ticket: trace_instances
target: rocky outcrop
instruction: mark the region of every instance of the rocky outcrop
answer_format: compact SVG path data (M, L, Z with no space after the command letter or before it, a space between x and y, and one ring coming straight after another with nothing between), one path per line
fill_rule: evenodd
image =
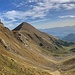
M0 26L4 26L5 25L1 22L0 21Z
M11 50L8 44L1 38L0 39L0 43L4 46L6 50Z

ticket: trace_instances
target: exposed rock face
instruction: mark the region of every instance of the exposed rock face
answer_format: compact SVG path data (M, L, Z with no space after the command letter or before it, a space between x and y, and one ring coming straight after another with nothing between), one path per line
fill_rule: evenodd
M0 39L0 43L2 43L2 44L5 48L7 50L11 50L5 41L1 38Z
M4 25L1 21L0 24L1 26L5 26Z
M18 32L14 32L15 37L22 43L25 45L26 43L25 39L26 39L22 34Z

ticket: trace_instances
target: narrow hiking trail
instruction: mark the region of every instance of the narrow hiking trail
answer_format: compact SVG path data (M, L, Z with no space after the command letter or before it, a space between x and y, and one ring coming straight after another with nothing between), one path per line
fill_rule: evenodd
M60 72L58 70L54 72L51 72L52 75L60 75Z

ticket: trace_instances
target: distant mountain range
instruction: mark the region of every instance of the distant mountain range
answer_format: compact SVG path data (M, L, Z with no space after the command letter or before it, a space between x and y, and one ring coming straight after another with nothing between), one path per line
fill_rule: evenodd
M75 34L71 33L72 34L69 34L62 39L64 40L74 42L75 42Z
M72 33L75 34L75 26L67 26L63 27L58 27L45 29L39 29L43 32L47 32L45 33L51 34L59 38L63 38L63 37L67 36L67 35Z

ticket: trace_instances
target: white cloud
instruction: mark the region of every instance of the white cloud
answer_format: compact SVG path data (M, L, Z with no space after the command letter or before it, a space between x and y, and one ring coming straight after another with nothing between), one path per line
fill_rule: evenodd
M48 11L51 9L61 9L60 6L61 8L61 4L57 4L55 5L51 3L49 4L50 3L45 4L41 3L38 3L38 6L33 6L33 9L25 11L18 11L14 10L8 11L2 14L4 15L2 17L9 19L13 21L16 21L16 19L21 19L19 20L25 19L26 20L28 16L32 18L33 19L37 18L38 16L38 18L42 18L46 16ZM63 6L64 8L69 10L70 9L71 9L75 8L75 4L63 4Z
M45 16L46 16L44 12L39 12L35 11L35 8L34 11L30 10L25 12L26 11L16 11L14 10L5 12L5 13L0 14L0 18L2 21L6 26L7 27L11 28L11 30L13 25L12 24L14 24L14 26L15 26L17 22L21 22L26 21L24 20L30 19L27 17L31 17L32 19L39 18L37 17L42 18ZM38 11L40 11L39 9ZM20 20L21 21L19 21L19 20Z
M75 9L75 3L72 2L75 2L75 0L29 0L26 2L23 0L20 2L20 0L18 4L16 1L16 7L18 7L22 9L22 6L24 9L28 2L30 3L35 2L38 4L36 5L32 5L32 4L28 5L30 8L31 5L34 7L38 7L40 10L41 8L47 10L45 9L49 10L54 8L57 9L58 8L59 10L60 7L64 7L64 9ZM31 9L33 10L35 8ZM56 4L55 5L55 3L56 3ZM63 4L64 3L66 4ZM57 8L57 6L58 6L58 7Z
M65 16L59 16L59 18L75 18L75 15L67 15Z
M0 18L2 22L3 22L5 26L10 28L10 29L14 28L12 21L13 22L12 20L10 21L5 20L0 14ZM15 24L14 24L15 26L17 25Z
M32 18L37 18L37 17L41 18L45 16L44 12L37 12L41 10L42 9L37 9L37 10L36 12L34 8L34 11L31 10L29 11L24 12L26 11L17 11L13 10L11 11L7 11L5 14L4 12L2 17L5 18L10 19L8 20L16 21L16 19L21 19L19 20L23 19L27 19L28 16Z
M46 16L48 14L46 14L49 10L54 9L58 10L61 9L62 11L62 8L66 10L75 9L75 3L72 2L75 2L75 0L29 0L25 2L26 1L22 0L20 3L20 0L19 1L19 3L16 3L16 8L17 6L20 10L21 8L21 12L25 7L26 10L25 6L27 6L27 3L30 2L36 2L36 4L32 4L28 5L29 9L31 6L32 8L24 12L38 12L36 13L40 12L44 12L43 15L45 13ZM39 17L41 17L40 15ZM73 3L70 3L71 2Z
M33 19L37 18L41 18L40 19L45 17L46 15L47 17L47 14L50 10L55 9L55 11L58 10L64 10L62 9L68 10L75 9L75 4L73 3L69 3L71 2L75 2L75 0L27 0L29 1L21 0L14 0L17 1L13 4L17 7L15 8L19 8L21 10L12 10L2 13L0 16L3 20L4 22L5 20L5 24L6 23L5 19L9 20L7 21L8 23L7 24L19 21L19 20L22 21L27 20L29 18ZM73 18L75 17L75 16L69 15L67 16L58 16L61 18L70 18L68 17ZM30 9L26 10L25 5L26 7L28 2L31 4L27 6L29 7L28 8L32 7L32 9ZM31 2L35 2L37 3L33 5Z
M3 13L3 17L7 18L14 21L17 16L18 16L19 12L18 12L14 10L10 11L5 12L7 13Z
M48 21L47 23L42 23L41 25L40 23L39 27L36 27L39 29L44 28L42 29L50 28L59 27L70 26L74 26L75 24L75 20L73 19L74 20L70 19L65 19L67 20L64 19L62 20L50 22ZM42 26L42 25L43 24L43 27Z
M63 4L63 7L68 10L73 9L75 9L75 4Z
M37 23L47 21L49 19L41 19L43 20L38 20L30 22L31 23Z
M50 0L51 2L62 3L71 2L75 2L75 0Z
M30 2L45 2L43 3L48 2L58 3L62 3L71 2L75 2L75 0L27 0Z

